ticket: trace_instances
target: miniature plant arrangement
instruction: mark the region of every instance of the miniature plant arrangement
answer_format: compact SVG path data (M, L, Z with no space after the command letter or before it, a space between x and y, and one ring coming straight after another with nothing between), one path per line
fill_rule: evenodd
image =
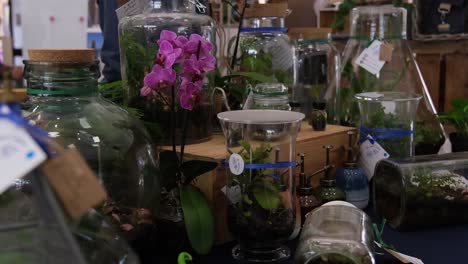
M459 99L454 99L451 103L453 109L447 112L439 114L439 118L442 122L450 124L455 128L456 132L450 134L450 139L452 143L452 152L468 151L468 99L462 98L457 98Z
M272 241L282 238L287 238L292 232L294 228L294 211L288 199L287 189L282 180L282 172L278 169L257 169L253 170L246 170L239 175L234 175L230 180L230 190L238 190L241 195L238 201L231 201L230 207L228 211L228 223L230 228L238 238L240 243L253 246L260 244L265 241ZM241 156L245 163L258 164L271 164L275 162L269 157L273 149L270 144L263 143L254 149L247 141L240 141L242 148L237 154Z
M154 65L149 73L144 76L144 84L140 91L141 98L150 101L159 100L162 108L167 109L170 115L170 132L173 150L160 152L160 163L164 190L162 194L161 212L157 221L162 232L168 232L172 229L177 235L171 239L178 244L173 248L167 245L167 241L160 241L164 249L169 247L169 251L180 251L177 247L183 246L184 237L178 239L177 236L187 236L193 249L200 254L208 253L213 243L214 237L214 224L212 214L202 193L195 187L190 184L195 178L217 167L217 162L192 159L187 161L184 156L184 152L190 119L193 114L192 112L201 101L201 94L204 83L204 76L215 68L215 58L211 54L212 44L196 34L192 34L189 38L178 36L174 32L163 30L156 46L158 51L153 61ZM139 212L138 221L146 221L145 212ZM176 124L180 125L182 129L179 140L177 139ZM180 154L177 153L176 142L180 142ZM174 230L184 228L187 232ZM182 110L176 110L179 105Z

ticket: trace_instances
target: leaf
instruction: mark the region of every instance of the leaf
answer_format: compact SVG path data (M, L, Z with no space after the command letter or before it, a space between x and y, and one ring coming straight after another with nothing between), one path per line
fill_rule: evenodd
M184 176L185 180L184 184L188 184L197 177L203 174L213 170L217 168L218 164L218 163L213 161L197 160L189 160L184 162L181 166L181 170Z
M180 195L182 208L188 237L192 247L197 253L203 255L208 254L212 247L214 242L214 221L212 213L203 194L195 187L191 185L182 185L180 188Z
M160 178L162 186L166 188L169 191L173 189L177 186L176 179L176 175L178 171L178 158L176 154L172 151L164 151L160 152L160 158L159 162L160 166L161 176Z
M255 72L236 72L231 75L232 76L240 76L250 78L250 79L264 83L271 83L276 82L276 79L272 77L269 77L265 75Z
M260 205L263 208L267 210L274 210L278 208L280 204L279 189L273 185L274 184L269 181L264 179L258 183L255 184L253 192L256 200Z

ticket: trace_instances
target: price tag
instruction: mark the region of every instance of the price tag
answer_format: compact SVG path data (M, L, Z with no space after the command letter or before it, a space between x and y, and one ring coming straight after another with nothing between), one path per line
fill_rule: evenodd
M242 198L241 189L239 185L237 185L230 187L224 186L221 190L227 197L229 201L233 204L237 204L241 199Z
M229 159L229 168L232 174L233 173L235 175L241 175L244 170L245 165L244 162L243 158L238 154L235 153L231 155Z
M380 53L379 58L381 61L390 62L392 59L394 47L391 43L383 43L380 48Z
M12 184L14 180L21 178L45 161L47 157L43 151L31 137L26 130L5 119L0 119L0 166L1 170L0 185L0 194L4 191Z
M57 193L69 215L74 219L78 218L87 212L89 208L94 207L106 198L106 193L96 177L76 148L65 149L58 157L47 161L42 167L42 170L48 179L51 185Z
M373 242L380 248L386 251L397 259L401 262L407 264L424 264L424 262L420 259L404 254L390 249L384 247L379 243L375 241Z
M126 3L117 9L116 8L116 13L119 21L120 20L124 17L136 15L142 13L148 1L144 0L131 0Z
M379 74L381 70L385 63L385 61L380 60L380 48L382 44L382 42L378 40L376 40L372 42L372 43L368 48L364 49L364 51L356 58L355 63L365 69L372 74L377 75Z
M389 158L390 156L382 147L382 146L375 141L372 136L368 135L366 140L360 144L360 154L361 152L360 160L360 164L365 173L369 180L371 180L374 174L375 167L378 162L383 159Z

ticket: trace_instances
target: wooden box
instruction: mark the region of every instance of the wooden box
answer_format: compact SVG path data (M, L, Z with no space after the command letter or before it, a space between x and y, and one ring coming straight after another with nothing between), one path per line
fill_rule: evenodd
M307 123L303 122L297 141L297 153L305 153L305 167L308 174L323 168L325 161L325 152L324 145L329 144L334 146L331 152L331 162L337 166L341 166L345 158L345 153L344 148L348 143L348 137L347 132L355 128L330 125L328 125L326 131L320 132L314 131ZM221 244L233 240L232 236L229 232L227 227L226 214L227 198L221 190L227 183L226 170L222 164L217 169L209 173L202 175L195 180L194 184L200 188L209 202L215 216L216 230L216 243ZM185 151L189 155L206 157L220 161L226 158L225 138L221 135L214 135L210 141L198 144L190 145L186 146ZM318 181L318 177L316 177L316 184Z

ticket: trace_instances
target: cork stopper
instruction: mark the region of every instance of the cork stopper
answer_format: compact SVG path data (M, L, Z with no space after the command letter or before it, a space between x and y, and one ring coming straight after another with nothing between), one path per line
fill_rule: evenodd
M289 35L291 39L327 39L332 31L332 29L330 28L310 28L304 27L302 28L290 28L288 32L288 36Z
M23 102L27 95L27 89L25 88L16 88L7 91L6 89L0 89L0 101L3 102Z
M285 17L289 15L288 4L285 2L281 3L259 4L253 4L245 10L245 15L244 13L245 18L250 18L271 17Z
M29 56L29 60L33 61L50 62L94 62L96 55L94 49L29 49L28 52Z

